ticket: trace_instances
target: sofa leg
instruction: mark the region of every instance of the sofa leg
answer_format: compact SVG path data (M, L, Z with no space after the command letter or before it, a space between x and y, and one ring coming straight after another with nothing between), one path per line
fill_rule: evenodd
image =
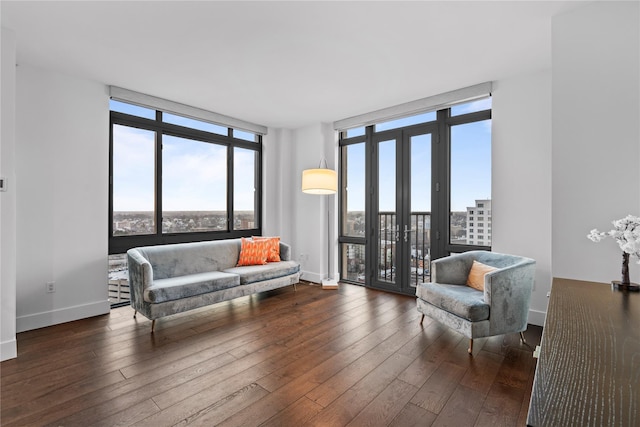
M472 354L473 350L473 339L471 339L469 340L469 344L468 353L471 354Z
M134 311L133 319L134 318L135 320L137 313L137 311Z
M425 316L426 315L422 314L420 322L420 324L422 324Z
M154 318L152 321L151 329L151 333L154 333L155 324L156 320Z
M293 288L295 293L297 290L296 283L293 283Z
M523 332L520 332L520 337L522 345L523 344L527 344L526 340L525 339Z

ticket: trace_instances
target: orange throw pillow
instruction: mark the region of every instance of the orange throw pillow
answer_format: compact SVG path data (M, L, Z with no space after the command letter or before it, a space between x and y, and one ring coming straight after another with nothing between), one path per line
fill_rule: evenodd
M484 279L486 274L492 271L497 270L497 268L486 265L474 260L473 264L468 276L467 280L466 285L478 290L484 291Z
M262 265L267 263L269 248L267 241L254 241L243 237L241 240L241 249L237 266Z
M271 237L257 236L253 236L252 239L256 241L263 241L268 242L269 248L267 262L281 262L280 253L280 237Z

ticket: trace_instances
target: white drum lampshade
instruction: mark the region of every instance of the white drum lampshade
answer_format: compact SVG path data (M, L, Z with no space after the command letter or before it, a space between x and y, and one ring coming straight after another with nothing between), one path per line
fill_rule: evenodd
M321 195L326 194L333 194L337 192L337 172L333 170L325 168L320 168L316 169L311 169L303 170L302 179L302 191L309 194L317 194Z

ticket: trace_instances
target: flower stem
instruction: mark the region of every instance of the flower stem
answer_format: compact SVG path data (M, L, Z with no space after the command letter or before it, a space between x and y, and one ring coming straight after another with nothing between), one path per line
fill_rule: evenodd
M629 254L625 252L623 252L622 271L621 269L622 277L621 283L626 285L630 284L629 269Z

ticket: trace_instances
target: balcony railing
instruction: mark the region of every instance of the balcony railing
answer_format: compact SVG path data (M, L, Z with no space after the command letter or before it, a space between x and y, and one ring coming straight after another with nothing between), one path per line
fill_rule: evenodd
M410 232L406 234L409 240L410 285L415 286L419 283L430 280L429 268L431 249L430 235L431 225L431 217L430 212L412 212L410 216ZM377 268L378 280L395 282L397 273L396 264L396 244L403 241L405 233L397 227L396 212L380 212L378 217L379 237L377 244ZM354 244L346 244L344 248L343 269L343 277L348 280L365 283L365 272L364 245Z
M378 264L378 279L384 281L395 282L397 273L396 262L396 244L402 242L406 238L409 242L410 271L409 280L409 285L414 287L418 284L430 280L430 274L429 269L431 244L430 239L430 212L412 212L410 216L410 231L400 230L397 224L395 212L379 212L379 219Z
M128 302L130 298L130 292L128 280L128 270L126 254L109 255L108 289L108 294L110 305L116 305Z

